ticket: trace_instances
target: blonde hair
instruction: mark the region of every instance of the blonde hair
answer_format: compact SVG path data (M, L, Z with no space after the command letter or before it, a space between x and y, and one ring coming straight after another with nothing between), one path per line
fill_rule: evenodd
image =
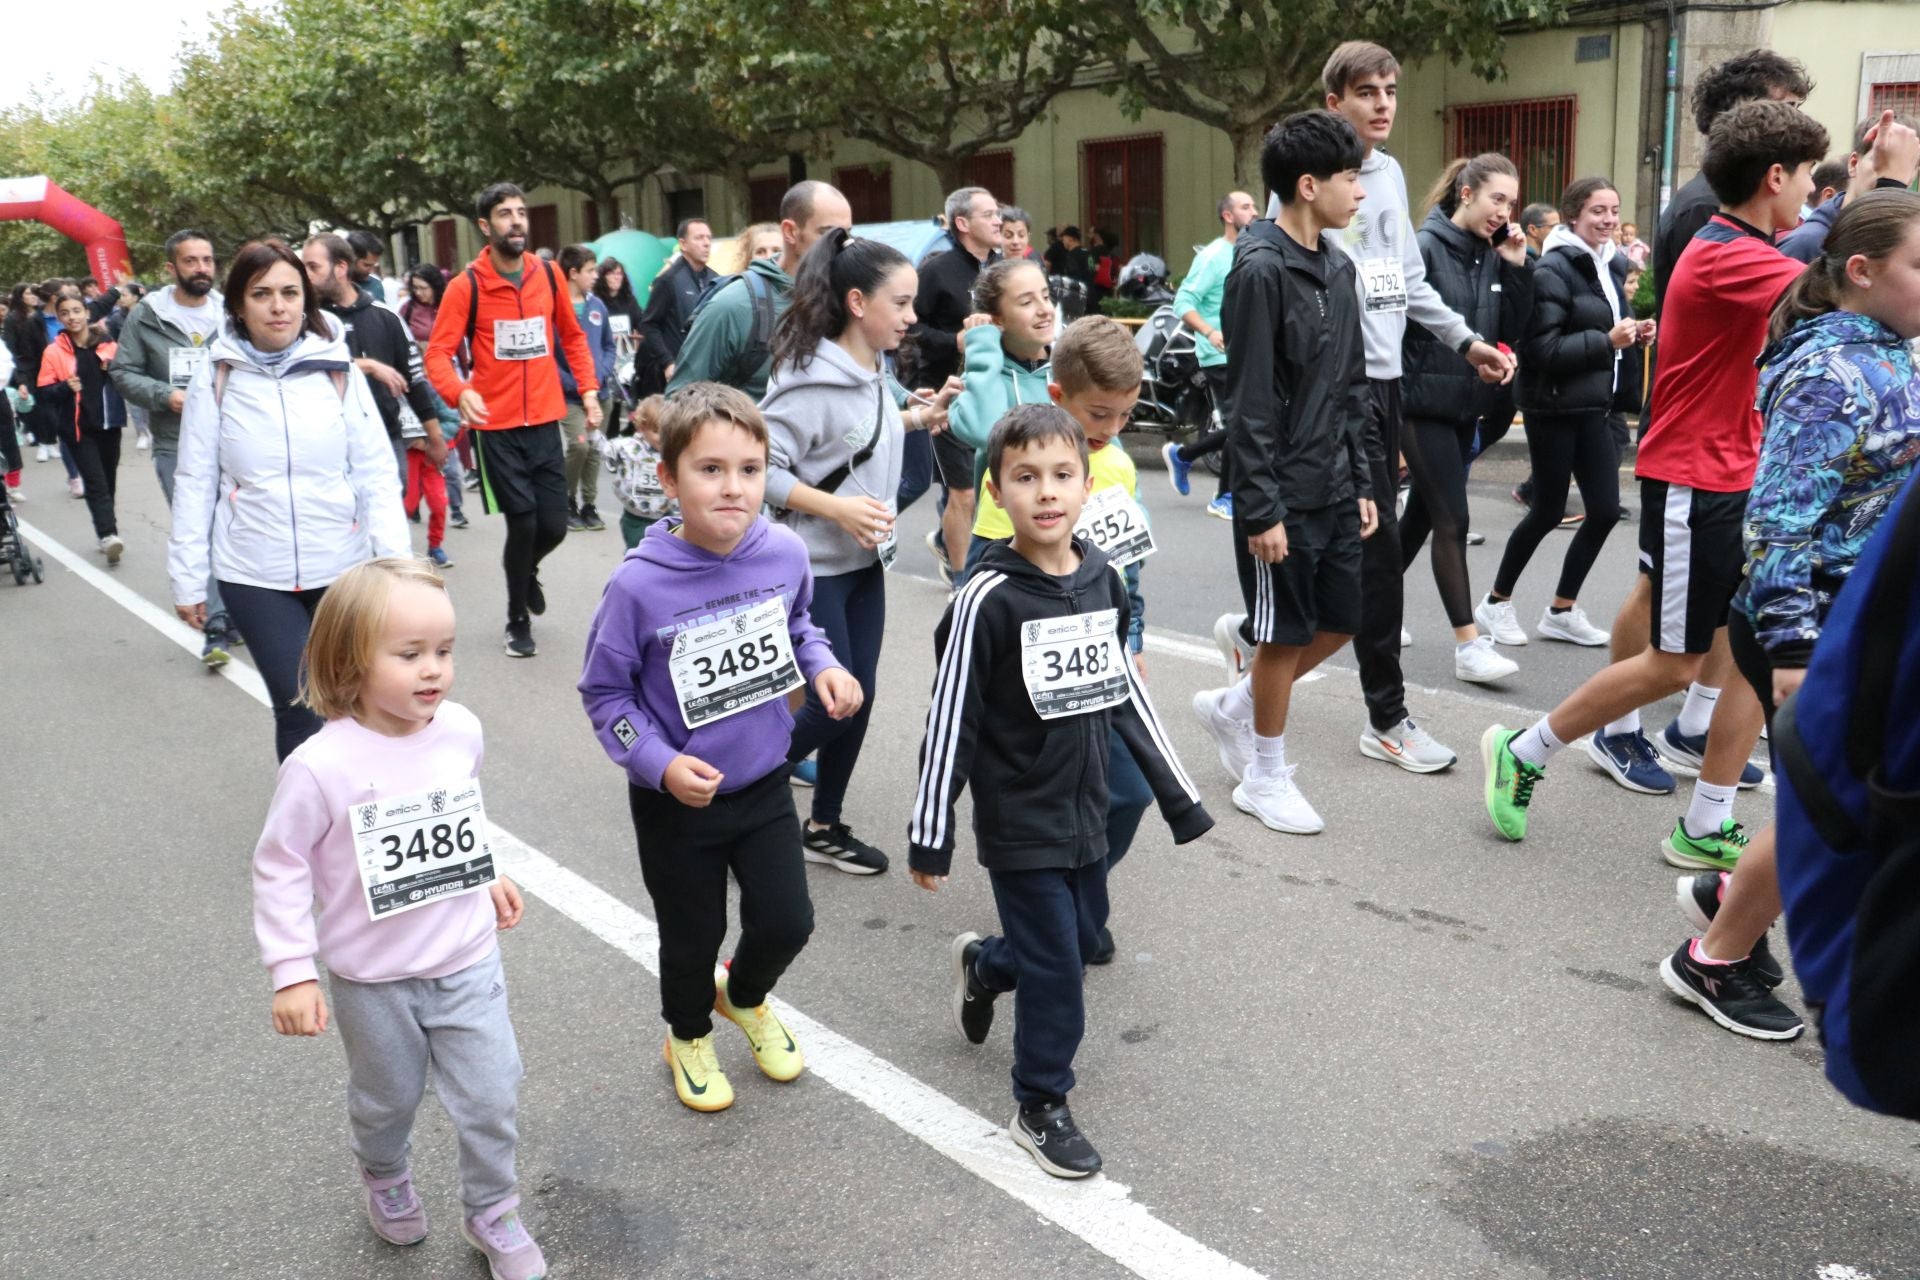
M738 235L737 244L742 270L752 261L753 243L756 237L763 235L772 235L780 242L782 236L780 224L776 222L762 222L749 225Z
M351 716L358 708L362 686L371 666L385 626L391 590L401 582L415 582L445 591L445 582L428 563L413 558L389 557L365 561L340 576L328 588L313 617L302 665L300 701L328 721Z
M1082 394L1090 390L1117 392L1139 389L1143 373L1143 361L1134 338L1124 326L1107 316L1086 316L1072 323L1055 343L1051 355L1051 379L1067 395Z

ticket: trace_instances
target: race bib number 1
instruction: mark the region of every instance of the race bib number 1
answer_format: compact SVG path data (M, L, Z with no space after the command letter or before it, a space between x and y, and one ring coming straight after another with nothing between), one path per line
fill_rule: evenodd
M485 887L496 879L480 785L477 779L466 779L457 785L350 805L347 815L370 918L377 921L436 901Z
M1118 630L1118 610L1107 609L1094 612L1029 621L1022 625L1022 673L1033 708L1044 721L1088 713L1123 703L1131 697Z
M169 385L175 388L184 388L189 385L194 375L206 361L209 353L207 347L171 347L169 351Z
M1403 262L1397 257L1383 257L1360 261L1358 265L1365 296L1365 310L1369 313L1403 311L1407 308L1407 291Z
M1139 504L1121 487L1111 486L1096 491L1090 496L1074 531L1098 546L1115 566L1124 567L1151 555L1156 549L1152 533Z
M545 316L535 316L522 319L494 321L494 354L497 359L519 361L530 360L548 356Z
M785 602L777 597L761 605L705 625L685 629L675 634L669 660L669 670L686 728L692 729L779 698L803 683L792 649Z

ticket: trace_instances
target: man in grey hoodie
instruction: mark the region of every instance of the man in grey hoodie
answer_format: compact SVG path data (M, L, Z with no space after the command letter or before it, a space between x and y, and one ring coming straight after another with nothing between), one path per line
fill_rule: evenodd
M1356 261L1371 408L1366 441L1380 526L1363 544L1361 625L1353 641L1370 722L1359 738L1362 753L1420 774L1446 769L1457 760L1456 754L1433 739L1409 716L1399 655L1403 618L1403 576L1395 518L1401 406L1402 344L1409 316L1469 361L1487 382L1506 383L1515 372L1512 358L1474 332L1465 320L1444 303L1427 279L1410 212L1405 176L1397 162L1382 149L1396 117L1399 64L1389 50L1367 41L1348 41L1331 54L1322 73L1326 107L1348 118L1366 150L1360 174L1366 200L1348 228L1326 234ZM1270 197L1268 217L1278 215L1278 201Z
M118 348L108 372L122 398L148 410L154 466L167 501L172 504L182 408L191 378L204 362L224 317L222 294L214 287L216 263L211 239L203 232L187 229L175 233L165 242L166 269L173 286L148 293L130 312L121 330ZM208 577L202 661L212 670L230 661L229 648L242 642L237 632L229 626L216 581Z

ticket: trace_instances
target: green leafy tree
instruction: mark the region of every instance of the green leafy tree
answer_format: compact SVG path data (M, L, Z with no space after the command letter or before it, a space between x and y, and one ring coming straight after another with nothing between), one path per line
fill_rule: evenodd
M1268 128L1285 114L1321 104L1320 70L1337 44L1349 39L1371 40L1390 48L1404 64L1432 54L1467 59L1475 72L1491 80L1501 73L1502 29L1511 24L1545 25L1565 19L1566 0L1255 0L1137 0L1131 3L1057 5L1048 24L1061 42L1076 48L1108 74L1110 89L1132 115L1150 107L1195 119L1226 132L1233 146L1236 181L1247 187L1259 182L1259 146Z

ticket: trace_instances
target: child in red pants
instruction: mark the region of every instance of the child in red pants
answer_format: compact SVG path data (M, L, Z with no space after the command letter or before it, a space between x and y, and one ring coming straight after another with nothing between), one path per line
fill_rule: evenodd
M447 522L448 497L441 469L432 463L425 449L425 439L408 442L404 505L410 516L417 512L423 493L428 510L428 558L438 569L452 568L453 562L441 546Z

